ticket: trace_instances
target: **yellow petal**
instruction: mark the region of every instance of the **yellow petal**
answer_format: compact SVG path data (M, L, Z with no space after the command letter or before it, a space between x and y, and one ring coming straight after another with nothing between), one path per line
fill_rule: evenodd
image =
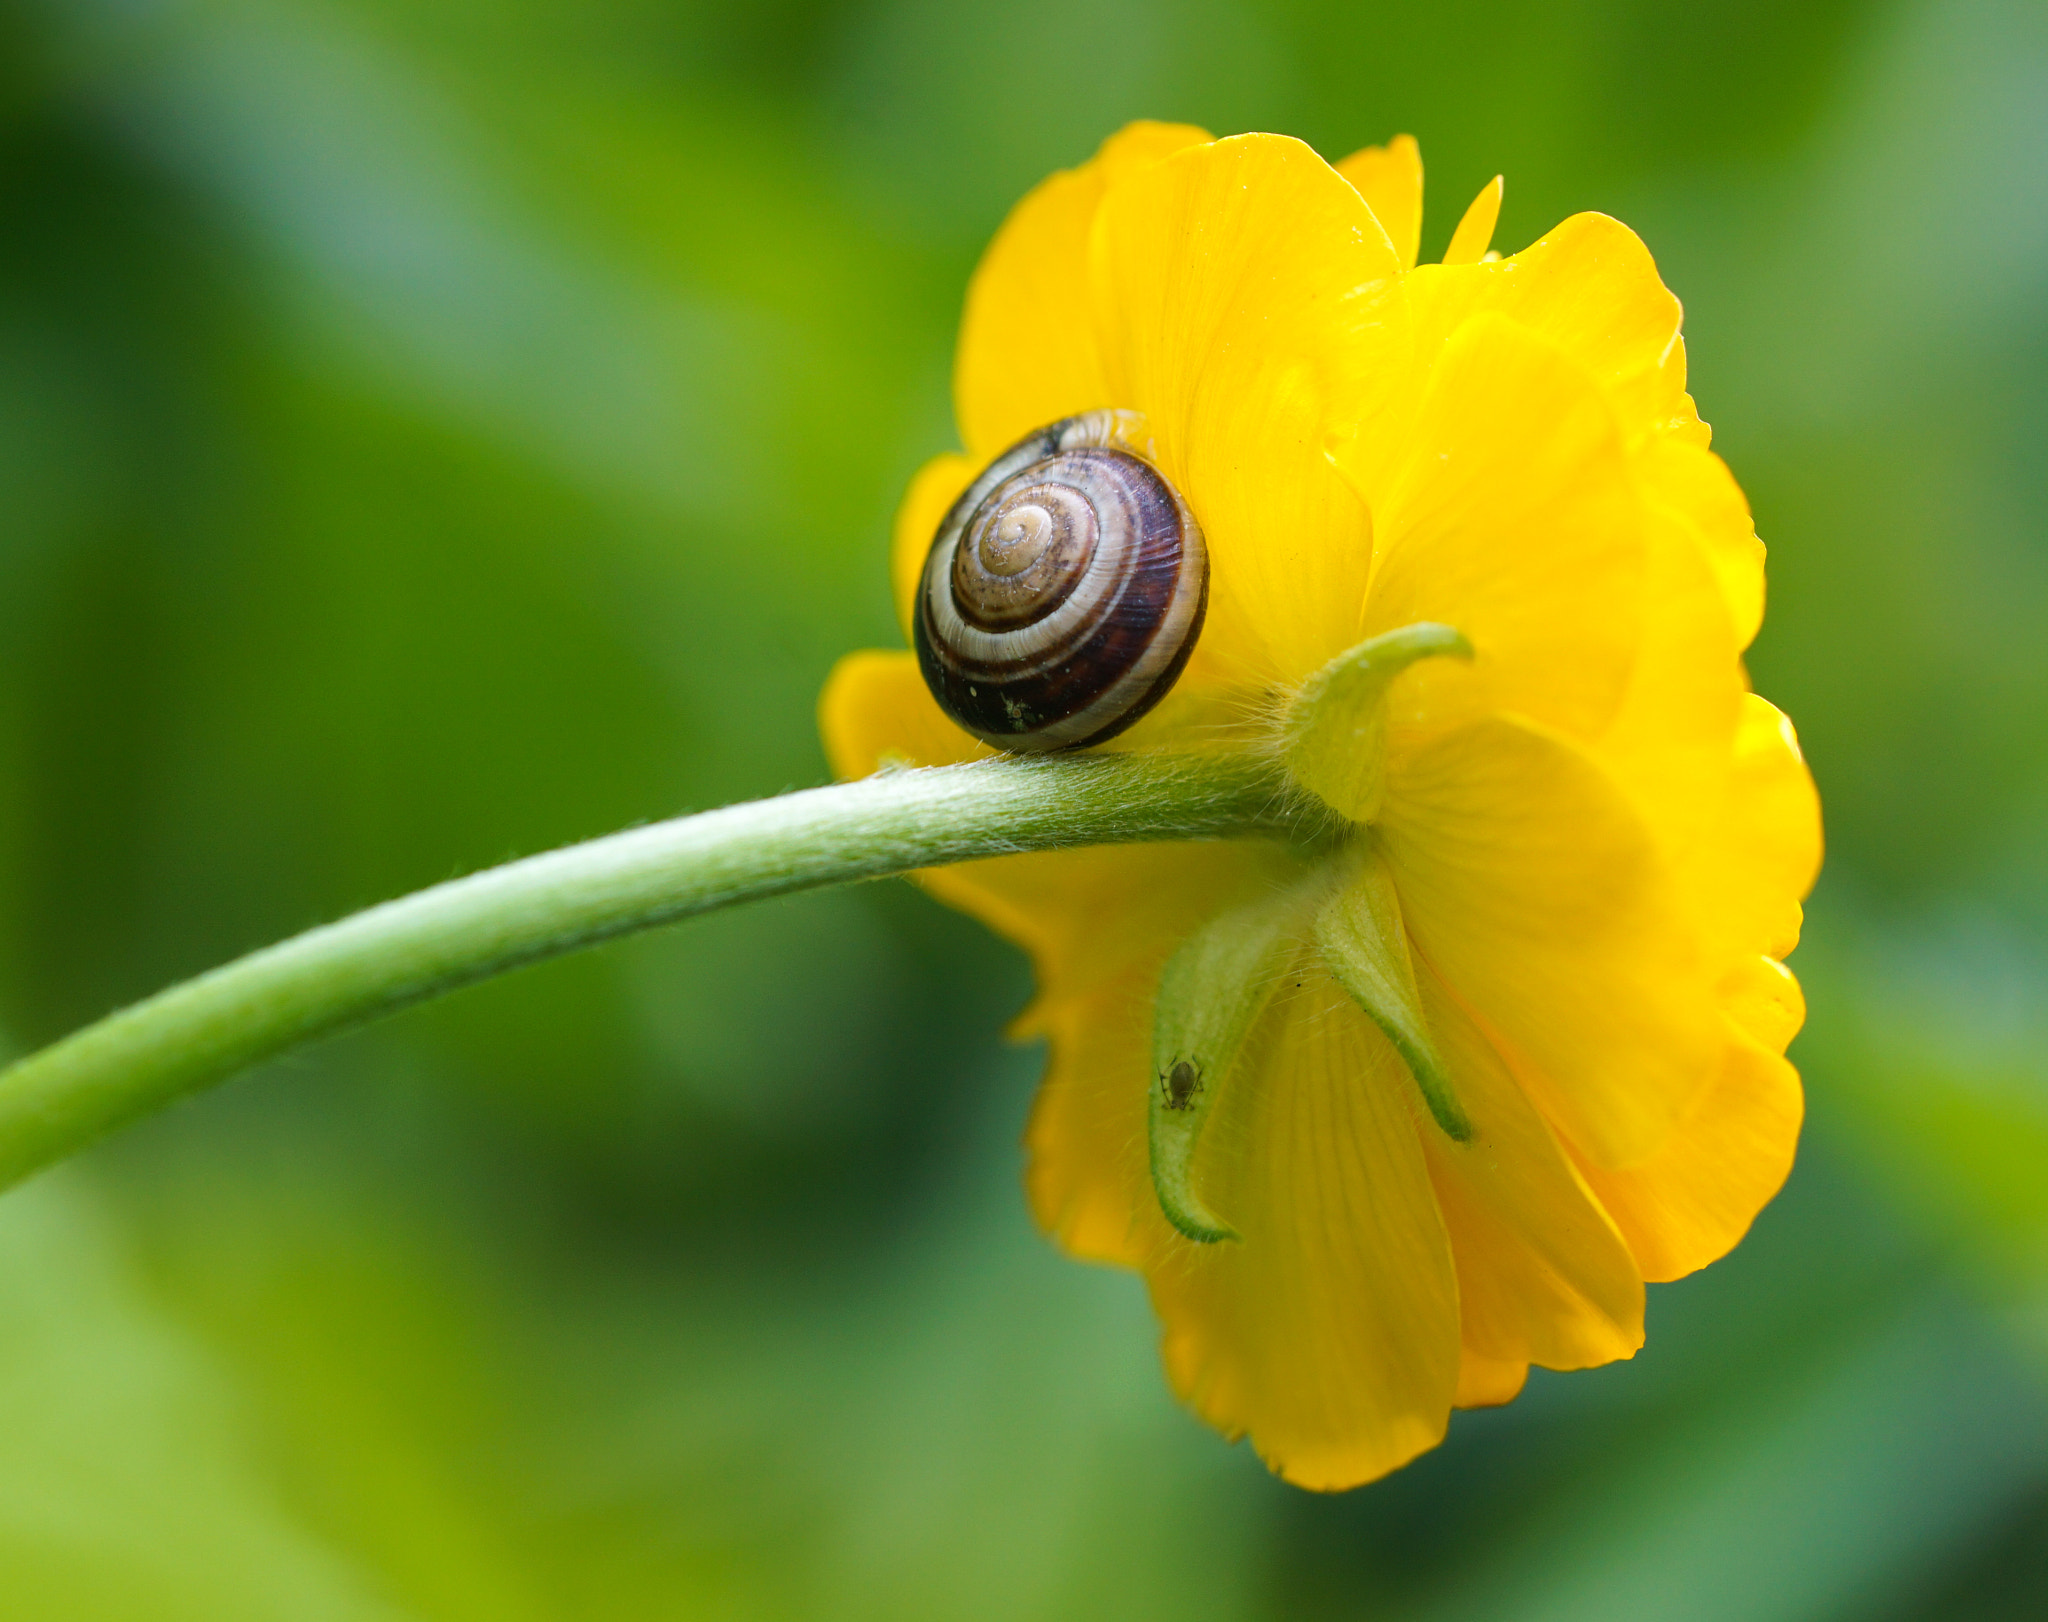
M1645 1279L1658 1283L1687 1275L1726 1254L1743 1236L1758 1211L1778 1192L1791 1168L1804 1108L1797 1073L1789 1063L1746 1037L1729 1040L1717 1082L1654 1158L1626 1170L1609 1170L1581 1160L1582 1171L1627 1240Z
M1336 168L1359 192L1385 230L1404 269L1413 269L1419 254L1423 199L1423 167L1418 145L1412 136L1403 133L1385 145L1364 148L1341 161Z
M1373 497L1381 552L1361 633L1368 637L1423 620L1454 626L1477 650L1473 661L1431 660L1402 674L1388 695L1392 750L1496 710L1511 709L1587 739L1598 738L1616 715L1636 658L1642 624L1645 522L1612 414L1596 383L1559 348L1496 314L1468 321L1447 344L1396 464L1380 473L1369 470L1370 448L1362 441L1339 452L1339 461Z
M1086 985L1072 995L1034 1006L1028 1027L1048 1041L1048 1060L1025 1134L1027 1196L1037 1223L1065 1252L1082 1260L1139 1268L1161 1248L1168 1230L1151 1182L1146 1146L1146 1115L1151 1054L1150 1009L1158 965L1140 963L1115 978ZM1163 964L1171 943L1156 941L1156 959Z
M885 765L931 766L989 757L994 751L953 724L933 701L912 652L865 650L843 656L831 671L820 698L820 727L831 769L841 781L865 777Z
M1471 316L1489 310L1504 314L1557 343L1586 367L1613 399L1629 440L1666 432L1704 440L1705 433L1687 396L1680 302L1663 285L1647 248L1629 228L1601 214L1574 215L1520 253L1493 263L1419 268L1411 283L1420 344L1425 354Z
M962 440L977 470L1030 431L1078 412L1124 404L1106 395L1088 306L1087 257L1091 227L1104 191L1118 179L1210 137L1193 126L1137 122L1112 135L1087 164L1050 176L1016 205L987 249L969 285L955 368L955 398Z
M1635 231L1608 216L1588 212L1568 218L1529 247L1498 264L1491 272L1484 306L1501 310L1569 348L1610 388L1665 373L1682 325L1682 305L1662 282L1651 254ZM1683 370L1672 380L1683 388Z
M1687 852L1710 833L1725 815L1736 735L1747 692L1738 646L1720 585L1700 548L1676 526L1654 514L1646 527L1646 574L1641 641L1620 708L1595 747L1603 763L1631 795L1668 852Z
M1490 247L1504 193L1504 178L1497 174L1479 193L1460 220L1444 256L1443 263L1452 266L1475 263L1482 259Z
M1654 1152L1712 1079L1723 1037L1710 974L1655 843L1623 793L1581 748L1528 722L1503 715L1473 723L1418 750L1391 773L1382 833L1413 944L1490 1033L1502 1039L1515 1073L1552 1121L1601 1164L1627 1165Z
M1683 337L1674 336L1654 368L1615 378L1613 386L1619 415L1629 426L1632 438L1643 435L1668 436L1705 450L1711 442L1711 428L1700 419L1693 398L1686 392L1687 366Z
M1421 1132L1428 1166L1457 1260L1463 1345L1489 1359L1563 1369L1589 1367L1632 1355L1642 1343L1643 1288L1627 1245L1492 1047L1431 975L1425 977L1424 995L1432 1027L1474 1131L1463 1144L1430 1127Z
M1391 405L1408 344L1399 260L1359 193L1302 143L1276 136L1242 136L1185 151L1112 187L1098 213L1091 255L1097 338L1108 402L1146 415L1156 460L1203 525L1213 569L1207 627L1196 657L1229 666L1225 673L1294 680L1354 642L1372 552L1368 515L1324 454L1330 440L1373 428Z
M1497 263L1420 268L1409 280L1420 362L1427 367L1439 346L1469 318L1490 310L1507 316L1556 343L1588 369L1607 393L1628 442L1646 453L1638 472L1648 500L1671 510L1694 530L1721 578L1741 645L1753 638L1762 609L1762 547L1755 537L1747 507L1723 466L1705 450L1710 436L1687 393L1681 306L1660 280L1653 259L1636 234L1610 217L1590 213L1573 216L1524 251Z
M1511 1401L1520 1393L1527 1379L1528 1363L1495 1360L1476 1353L1468 1347L1463 1352L1454 1400L1455 1407L1465 1409L1498 1406Z
M1710 920L1728 952L1742 959L1756 954L1781 959L1797 945L1802 921L1801 905L1819 870L1822 840L1818 798L1789 720L1759 695L1744 694L1729 791L1711 841L1690 875L1702 916Z
M1424 268L1415 283L1419 319L1443 336L1474 314L1491 309L1532 328L1571 352L1608 388L1620 390L1654 377L1683 389L1682 350L1676 349L1683 308L1662 282L1648 249L1631 229L1605 215L1584 213L1570 217L1521 252L1496 262L1454 274ZM1666 368L1675 357L1682 362L1674 377Z
M1723 1010L1742 1034L1774 1054L1783 1054L1805 1021L1806 1009L1803 993L1795 976L1778 960L1761 956L1749 958L1723 976L1719 990Z
M1461 1361L1452 1259L1421 1156L1408 1079L1390 1047L1319 970L1308 968L1275 999L1264 1067L1226 1094L1196 1156L1204 1186L1243 1236L1236 1244L1197 1246L1175 1236L1147 1269L1153 1299L1165 1323L1164 1358L1176 1389L1205 1419L1228 1433L1245 1433L1275 1472L1300 1485L1328 1490L1356 1485L1393 1469L1442 1438Z
M1726 598L1739 647L1746 647L1760 627L1764 604L1764 544L1757 538L1746 498L1723 461L1712 452L1677 435L1665 435L1645 443L1636 458L1636 473L1645 501L1685 526L1712 566Z
M930 460L913 476L896 515L892 542L891 575L893 597L906 641L911 638L917 586L941 521L980 469L967 457L948 452Z

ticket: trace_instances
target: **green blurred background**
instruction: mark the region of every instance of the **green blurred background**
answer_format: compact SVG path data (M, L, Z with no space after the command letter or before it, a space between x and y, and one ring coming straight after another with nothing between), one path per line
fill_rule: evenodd
M0 0L0 1024L17 1050L247 947L453 873L637 821L820 780L813 694L838 652L895 641L883 564L888 517L908 471L951 441L946 376L964 277L1010 201L1134 115L1298 133L1332 156L1411 129L1430 164L1430 254L1483 180L1506 170L1505 248L1586 207L1628 218L1687 303L1696 392L1772 543L1772 608L1753 674L1799 722L1828 804L1831 853L1805 948L1811 1124L1793 1183L1727 1263L1653 1294L1649 1349L1607 1372L1537 1378L1510 1409L1458 1416L1445 1447L1388 1481L1333 1499L1287 1490L1175 1409L1137 1281L1059 1260L1023 1210L1017 1138L1041 1055L999 1037L1028 990L1017 955L899 884L763 907L495 983L238 1082L0 1200L0 1618L49 1619L1041 1618L1938 1619L2048 1616L2048 9L2027 0L1443 0L1404 6L1296 0Z

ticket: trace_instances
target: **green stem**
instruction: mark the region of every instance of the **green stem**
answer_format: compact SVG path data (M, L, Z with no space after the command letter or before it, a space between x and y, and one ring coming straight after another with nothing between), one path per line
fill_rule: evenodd
M1246 757L1094 756L1002 760L897 772L668 821L497 867L386 903L237 960L111 1015L0 1072L0 1189L9 1186L144 1114L295 1046L526 964L740 902L990 856L1093 844L1286 834L1299 815L1275 766Z

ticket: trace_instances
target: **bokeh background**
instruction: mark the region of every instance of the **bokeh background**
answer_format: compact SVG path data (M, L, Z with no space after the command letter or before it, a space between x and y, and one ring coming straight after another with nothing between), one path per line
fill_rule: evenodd
M1353 0L0 0L0 1025L17 1051L236 952L424 882L622 825L820 780L812 701L837 653L892 642L884 538L905 475L951 440L946 375L964 277L1010 201L1133 115L1298 133L1332 156L1410 129L1429 163L1428 257L1482 182L1506 170L1505 248L1586 207L1636 224L1687 306L1696 393L1772 544L1772 609L1752 672L1799 723L1829 808L1830 859L1797 965L1811 988L1810 1126L1792 1185L1728 1262L1653 1294L1648 1350L1609 1371L1537 1378L1511 1409L1458 1416L1445 1447L1380 1485L1329 1499L1285 1489L1174 1407L1137 1281L1057 1259L1024 1212L1016 1142L1041 1055L1000 1038L1028 987L1016 954L899 883L762 907L501 981L243 1079L0 1199L0 1613L13 1622L664 1618L1285 1619L2024 1619L2048 1614L2048 11L2032 0Z

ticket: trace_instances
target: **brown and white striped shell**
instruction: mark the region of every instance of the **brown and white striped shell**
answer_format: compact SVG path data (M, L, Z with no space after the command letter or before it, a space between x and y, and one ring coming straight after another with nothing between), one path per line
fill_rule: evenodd
M922 672L937 702L961 727L1000 749L1039 753L1100 743L1131 725L1163 697L1183 670L1201 629L1207 598L1207 555L1199 525L1174 487L1121 437L1129 420L1122 412L1098 411L1062 420L1030 435L995 460L965 491L939 526L919 587L913 634Z

